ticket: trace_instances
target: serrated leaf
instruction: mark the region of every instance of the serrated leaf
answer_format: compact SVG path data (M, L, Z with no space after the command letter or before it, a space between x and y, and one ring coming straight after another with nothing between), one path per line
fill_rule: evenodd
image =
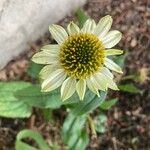
M90 91L88 90L85 95L85 97L83 101L78 102L75 106L71 111L72 114L76 116L82 115L88 113L96 108L104 101L107 94L107 92L102 92L101 90L100 95L100 97L99 97Z
M50 150L50 149L46 143L41 135L37 132L30 130L25 129L25 130L20 131L17 136L16 140L15 149L18 150L36 150L38 149L34 147L29 145L29 144L23 142L22 140L26 138L31 138L35 140L35 141L38 145L40 149L41 150Z
M29 106L25 103L19 99L17 99L14 95L14 93L18 90L20 90L31 85L30 83L18 81L13 81L15 82L0 82L0 116L5 117L16 118L20 118L29 117L31 114L32 110L30 106Z
M122 85L124 84L120 85L119 84L119 89L122 91L132 93L139 93L140 91L134 84L130 83L131 84L126 84Z
M107 110L111 108L111 107L115 105L118 100L117 98L109 100L103 102L100 106L101 109Z

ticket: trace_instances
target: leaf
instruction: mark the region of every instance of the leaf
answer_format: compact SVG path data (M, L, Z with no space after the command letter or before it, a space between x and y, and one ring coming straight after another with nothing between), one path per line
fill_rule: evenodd
M136 74L124 76L121 80L123 81L124 80L130 80L139 81L139 74L137 72Z
M62 105L67 105L71 104L76 103L80 100L79 99L75 93L71 98L64 102L62 102L60 95L60 91L59 89L49 92L41 92L41 89L39 85L32 85L28 87L23 89L16 92L15 95L18 99L20 99L26 103L31 106L42 108L49 108L54 109L58 108Z
M18 81L13 81L15 82L0 82L0 116L5 117L16 118L20 118L29 117L31 114L32 110L30 106L29 106L25 103L19 99L17 99L14 95L14 93L18 90L20 90L26 87L30 86L30 83Z
M126 52L125 54L118 56L113 56L111 57L116 64L118 64L122 69L124 67L126 56L127 58L128 53Z
M68 141L70 137L69 136L75 133L78 133L76 134L80 133L80 132L83 127L86 120L86 116L84 115L77 117L76 117L70 113L69 113L67 117L64 122L62 130L62 134L64 142L67 142Z
M100 108L106 110L110 109L113 105L115 105L118 100L117 98L109 100L103 102L100 106Z
M29 64L27 72L28 75L35 79L38 78L40 70L43 68L43 65L39 64L37 64L31 61Z
M140 91L134 84L130 83L130 84L119 85L119 89L122 91L132 93L139 93Z
M88 90L85 95L85 97L83 101L78 102L75 106L71 111L72 114L76 116L84 114L89 112L93 110L99 106L105 99L107 92L102 92L101 90L100 95L100 97L99 97L90 91Z
M94 123L95 125L96 131L100 133L104 133L106 130L104 124L107 120L107 116L103 114L98 115L100 116L95 117Z
M50 92L41 92L41 89L39 85L30 85L32 86L23 89L16 92L15 95L18 99L20 99L26 103L31 106L42 108L51 108L55 109L60 107L62 103L60 98L60 94L58 92L58 90L57 90Z
M81 135L79 137L78 136L76 140L74 140L74 142L72 146L70 146L69 150L85 150L87 146L89 143L89 137L86 131L84 129L82 132L81 130Z
M75 103L79 103L80 101L79 97L76 92L75 94L74 92L73 96L72 96L68 99L67 100L62 102L63 105L72 105L70 104L74 105Z
M62 132L62 138L65 144L67 144L68 148L66 149L71 150L79 150L77 149L83 150L85 149L87 145L89 140L88 137L87 133L83 130L85 122L87 118L87 116L85 115L81 115L83 116L76 117L70 113L69 114L65 120L63 125Z
M38 145L40 149L41 150L50 150L50 149L46 143L41 135L37 132L30 130L25 129L25 130L20 131L17 136L16 140L15 149L18 150L37 150L37 148L35 148L21 141L22 139L27 138L31 138L35 140L35 141Z
M53 143L50 147L50 150L60 150L61 149L59 145L57 143Z
M89 17L83 9L78 9L78 11L76 13L79 24L79 26L81 29L88 18L89 20Z

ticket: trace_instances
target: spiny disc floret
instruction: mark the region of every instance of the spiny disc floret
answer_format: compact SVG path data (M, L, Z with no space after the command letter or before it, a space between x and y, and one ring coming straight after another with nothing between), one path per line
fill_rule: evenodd
M102 43L94 34L86 33L77 33L79 34L74 34L68 37L62 45L60 49L60 63L63 68L68 75L74 77L78 79L84 79L98 71L102 66L104 62L104 47Z

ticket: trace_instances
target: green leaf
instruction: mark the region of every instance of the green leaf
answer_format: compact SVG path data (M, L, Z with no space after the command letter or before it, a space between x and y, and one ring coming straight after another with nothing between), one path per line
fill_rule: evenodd
M100 116L95 117L95 118L94 122L96 131L100 133L104 133L106 130L105 126L104 125L107 120L107 116L103 114L98 115Z
M126 58L128 54L126 50L126 53L122 55L118 56L111 56L111 57L116 64L118 64L122 69L124 67L125 61Z
M77 93L74 93L73 96L72 96L67 100L62 102L63 105L74 105L76 103L80 102L79 95L78 97ZM59 93L60 93L60 92L59 91Z
M83 150L85 149L87 145L89 140L88 137L87 133L83 130L87 117L86 115L81 115L83 116L76 117L70 113L69 114L65 120L63 125L62 132L62 138L65 144L67 144L68 148L66 149L71 150L79 150L77 149Z
M83 116L76 117L70 113L69 113L67 117L64 122L62 130L62 133L63 139L65 143L69 140L70 136L73 136L71 135L75 133L77 134L79 133L80 135L81 130L83 127L87 117L85 116L87 115L81 115Z
M77 95L78 94L75 94L70 98L67 100L63 102L62 101L60 95L60 89L57 89L53 91L49 92L41 92L41 89L39 85L32 85L28 87L23 89L16 92L15 95L18 99L20 99L26 103L31 106L42 108L49 108L54 109L58 108L62 105L68 105L76 103L80 101Z
M78 9L78 11L76 13L77 18L79 23L79 27L82 28L87 19L89 19L89 17L83 9Z
M15 95L18 99L20 99L26 103L31 106L42 108L50 108L55 109L60 107L62 103L60 98L60 94L59 94L58 90L55 90L51 92L41 92L41 87L40 89L39 85L33 85L29 87L28 87L16 92Z
M132 93L139 93L140 91L134 84L130 83L130 84L119 85L119 89L122 91Z
M139 81L139 77L140 78L138 73L136 73L136 74L124 76L121 80L130 80Z
M14 93L18 90L20 90L31 85L29 84L31 83L15 81L13 82L0 82L0 116L5 117L16 118L20 118L29 117L31 114L32 110L30 106L29 106L20 99L17 99L14 95Z
M100 106L100 108L106 110L110 109L113 105L115 105L118 100L117 98L109 100L103 102Z
M31 61L29 64L27 72L27 74L33 78L34 79L38 78L39 74L39 73L43 67L43 65L39 64L37 64Z
M90 91L88 90L85 95L85 97L83 101L78 102L72 110L71 109L72 114L76 116L84 114L89 112L93 110L99 106L105 99L107 94L107 92L102 92L101 90L100 95L100 97L99 97Z
M36 150L38 149L31 146L30 145L23 142L20 140L27 138L31 138L35 140L35 141L38 145L40 149L41 150L50 150L50 149L46 143L41 135L37 132L30 130L25 130L27 129L20 131L17 136L16 140L15 149L18 150Z
M50 147L51 150L60 150L61 149L59 145L57 143L53 143Z
M85 130L81 131L81 135L80 136L75 139L77 140L74 140L73 146L72 144L69 148L69 150L85 150L87 146L89 143L89 138L88 134Z

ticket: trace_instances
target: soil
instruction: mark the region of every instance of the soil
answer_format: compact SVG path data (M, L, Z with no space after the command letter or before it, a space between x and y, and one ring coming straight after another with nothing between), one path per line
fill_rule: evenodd
M107 131L103 134L99 134L97 139L91 140L91 141L87 149L92 150L149 150L150 148L150 85L149 87L150 81L150 48L150 1L148 0L88 0L87 4L84 6L84 10L88 13L89 16L97 21L104 15L109 14L114 18L113 29L118 29L123 33L123 37L121 41L118 46L126 52L128 52L125 63L124 72L123 78L128 75L132 75L138 73L143 77L139 80L121 80L122 83L134 83L140 90L140 94L134 94L118 91L120 92L110 92L108 97L111 98L118 97L119 101L111 110L104 112L107 114L108 120L106 124ZM63 121L64 115L63 110L59 110L53 113L56 122L55 126L51 123L46 123L43 118L41 114L40 110L34 110L33 115L28 119L12 119L0 118L0 150L14 150L15 137L18 132L22 129L27 128L38 130L47 140L51 139L51 141L58 141L61 149L65 149L60 137L60 132L61 125ZM53 41L47 32L46 34L33 44L28 51L9 63L0 73L0 80L4 81L19 80L29 81L33 81L27 74L27 67L30 59L33 54L43 45L54 42ZM58 23L66 27L67 23L74 18L73 14L69 16Z

